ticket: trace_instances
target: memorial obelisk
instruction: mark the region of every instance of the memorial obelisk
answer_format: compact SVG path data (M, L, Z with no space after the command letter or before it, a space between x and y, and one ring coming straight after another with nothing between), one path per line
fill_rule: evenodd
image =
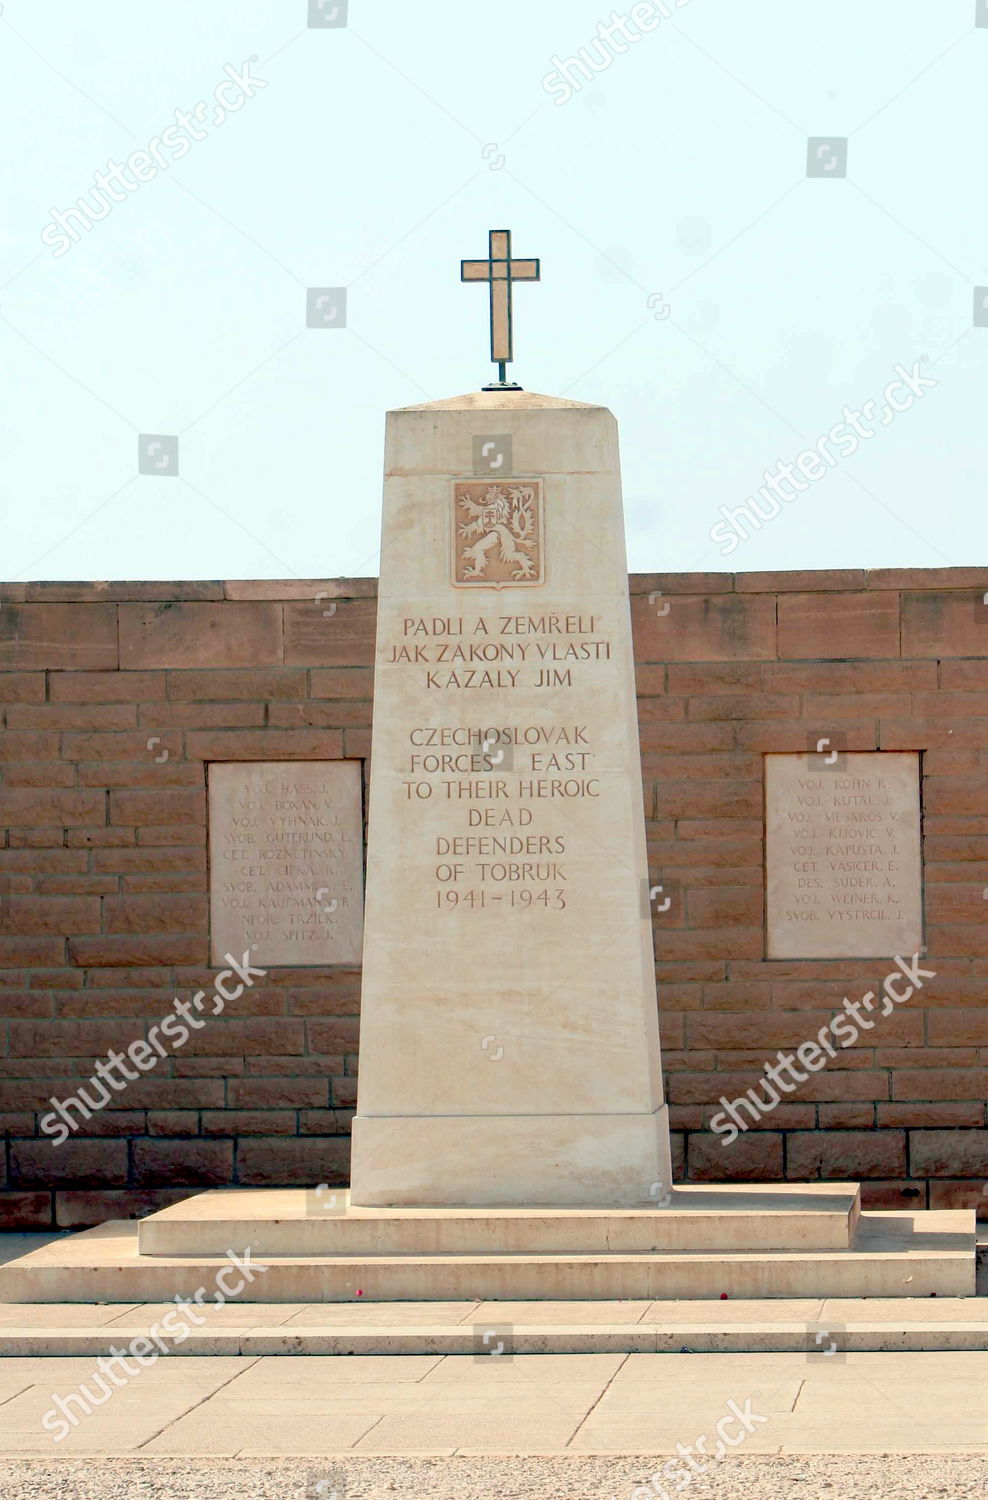
M527 393L506 379L512 352L512 283L539 279L539 261L514 259L508 232L495 231L486 261L463 262L462 279L490 285L491 350L500 378L481 392L393 412L388 417L372 748L358 1107L353 1126L352 1203L356 1206L653 1205L670 1185L669 1134L662 1089L617 432L613 416L601 407Z

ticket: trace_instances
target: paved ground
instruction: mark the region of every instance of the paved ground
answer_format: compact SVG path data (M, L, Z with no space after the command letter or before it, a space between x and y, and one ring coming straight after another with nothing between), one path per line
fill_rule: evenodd
M76 1454L244 1457L397 1454L672 1454L706 1434L706 1452L715 1451L719 1433L738 1454L988 1453L988 1352L787 1356L778 1354L662 1355L522 1355L506 1360L486 1356L216 1357L162 1358L107 1395L94 1380L94 1361L82 1358L0 1358L0 1453L47 1456ZM76 1421L60 1442L40 1423L62 1400L65 1424ZM57 1428L57 1409L47 1423Z
M690 1500L958 1500L988 1493L988 1353L860 1353L838 1354L631 1354L470 1356L230 1357L161 1359L104 1397L92 1358L0 1358L0 1500L132 1500L397 1500L490 1500L660 1500L687 1490ZM147 1319L147 1308L119 1305L52 1310L52 1316L117 1327L128 1341ZM352 1314L342 1308L284 1304L275 1315L294 1325ZM78 1421L59 1443L40 1424L58 1396ZM840 1320L841 1304L817 1302L803 1309L808 1320ZM0 1261L49 1236L0 1239ZM454 1324L477 1318L477 1304L449 1304L444 1314ZM256 1309L233 1305L210 1313L218 1321L254 1318ZM704 1470L699 1452L716 1452L719 1431L735 1446ZM656 1304L626 1304L624 1315L635 1322L656 1316ZM24 1312L0 1308L0 1338ZM718 1305L718 1318L744 1317L743 1303ZM83 1384L102 1403L86 1413L78 1395ZM484 1309L505 1321L505 1303Z

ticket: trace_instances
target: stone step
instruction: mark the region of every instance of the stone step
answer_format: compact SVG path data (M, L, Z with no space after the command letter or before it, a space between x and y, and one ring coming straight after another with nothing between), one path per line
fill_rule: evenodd
M427 1301L437 1299L599 1300L633 1298L909 1297L974 1295L976 1270L973 1210L862 1214L853 1249L795 1252L542 1254L370 1256L250 1256L267 1267L234 1294L229 1287L243 1275L225 1273L228 1291L241 1302ZM0 1302L147 1302L212 1293L220 1272L231 1263L225 1255L140 1256L136 1224L113 1222L54 1243L0 1268ZM243 1258L249 1244L227 1246Z
M222 1255L229 1246L252 1243L257 1256L425 1256L447 1254L595 1254L667 1251L777 1251L846 1250L852 1244L861 1209L857 1184L807 1184L679 1186L670 1192L666 1201L638 1209L489 1208L484 1209L352 1207L347 1189L222 1189L203 1192L150 1215L138 1226L141 1255Z
M200 1322L179 1343L162 1319L170 1305L141 1306L122 1312L119 1308L45 1304L0 1307L0 1357L109 1356L143 1338L166 1353L185 1356L472 1355L481 1358L550 1353L785 1353L815 1362L860 1352L983 1351L988 1341L988 1306L983 1299L815 1299L729 1303L677 1302L654 1303L384 1304L325 1308L272 1304L203 1309Z

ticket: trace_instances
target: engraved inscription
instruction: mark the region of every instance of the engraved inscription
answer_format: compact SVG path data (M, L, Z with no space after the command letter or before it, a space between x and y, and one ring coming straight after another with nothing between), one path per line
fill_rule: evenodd
M362 828L360 763L355 761L220 763L209 766L211 963L221 963L226 952L241 953L251 945L253 960L265 967L360 963L362 929Z
M910 752L848 753L841 770L810 769L807 755L766 755L766 839L767 957L772 958L817 957L889 957L918 951L922 943L922 897L918 755Z

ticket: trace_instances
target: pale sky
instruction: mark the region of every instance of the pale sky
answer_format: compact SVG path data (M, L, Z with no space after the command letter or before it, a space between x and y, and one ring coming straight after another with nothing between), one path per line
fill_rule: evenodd
M0 122L3 139L0 287L2 579L334 577L377 573L384 411L477 389L489 379L486 291L459 281L459 258L485 256L489 228L511 228L517 256L541 257L543 282L516 290L516 378L528 389L609 406L620 422L630 567L636 571L988 564L988 466L984 457L988 327L975 327L976 287L988 284L988 219L984 167L988 122L988 0L686 0L665 0L647 35L629 19L593 52L602 71L572 93L544 81L557 64L595 42L600 24L643 11L625 0L497 0L497 4L396 0L312 0L316 18L347 24L308 25L309 0L98 0L4 0L0 22ZM842 419L916 364L935 383L726 556L709 531L777 467L818 444ZM131 186L57 258L41 231L94 186L94 173L141 150ZM347 288L346 327L306 328L307 289ZM138 435L178 440L178 473L138 475ZM220 124L213 92L249 61L253 98L230 82ZM179 132L175 114L203 100L198 136Z

